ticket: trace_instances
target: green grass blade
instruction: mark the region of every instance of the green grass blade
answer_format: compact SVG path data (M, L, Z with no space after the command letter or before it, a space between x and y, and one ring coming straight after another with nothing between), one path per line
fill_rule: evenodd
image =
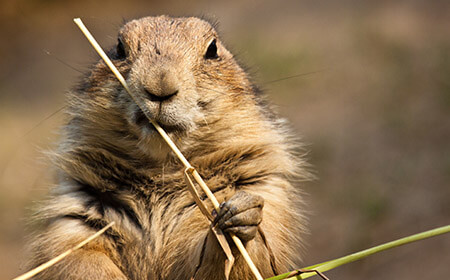
M393 241L380 245L355 253L336 259L314 265L303 268L306 270L310 270L313 269L318 271L323 272L330 270L342 265L359 260L366 257L376 253L410 243L432 237L450 232L450 225L445 226L430 230ZM300 275L288 278L288 280L301 279L305 279L317 275L316 273L303 273ZM268 280L278 280L285 279L292 273L290 272L265 279Z

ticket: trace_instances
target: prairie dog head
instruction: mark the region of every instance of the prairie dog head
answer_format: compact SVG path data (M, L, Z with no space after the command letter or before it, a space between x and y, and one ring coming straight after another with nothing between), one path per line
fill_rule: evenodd
M225 114L232 114L235 110L237 117L248 105L255 106L251 96L252 87L245 73L235 61L231 53L225 48L213 26L209 23L198 18L173 18L165 16L147 17L128 22L119 31L117 45L110 52L111 58L125 78L131 90L140 96L149 110L152 118L156 121L169 133L180 139ZM162 140L142 112L118 83L103 62L99 62L94 68L83 91L92 92L96 101L94 105L102 107L98 109L91 108L91 116L106 129L114 130L123 125L119 119L125 120L126 130L137 138L139 148L158 158L163 157L168 151ZM107 123L109 117L115 120ZM122 127L121 134L126 134Z

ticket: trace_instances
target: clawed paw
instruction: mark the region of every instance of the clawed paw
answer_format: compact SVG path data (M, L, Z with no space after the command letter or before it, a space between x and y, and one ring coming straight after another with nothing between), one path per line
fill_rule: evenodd
M248 193L244 191L239 191L229 200L221 204L218 213L213 210L213 215L215 218L213 224L218 226L221 230L227 233L233 233L237 236L244 242L251 240L255 237L258 229L258 225L262 222L262 209L264 205L264 200L261 196Z

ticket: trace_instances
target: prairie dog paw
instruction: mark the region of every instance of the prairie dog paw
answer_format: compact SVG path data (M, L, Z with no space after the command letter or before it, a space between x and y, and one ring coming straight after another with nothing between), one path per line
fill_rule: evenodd
M261 196L248 193L244 191L239 191L227 201L222 203L218 213L213 213L215 216L214 224L217 224L222 231L229 233L233 233L240 238L243 242L247 242L253 239L256 235L258 227L262 220L262 209L264 205L264 200Z

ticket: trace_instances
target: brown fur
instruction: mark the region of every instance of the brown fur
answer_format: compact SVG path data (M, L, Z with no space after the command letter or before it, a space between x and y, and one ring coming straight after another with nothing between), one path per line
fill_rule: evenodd
M63 138L55 158L60 181L51 198L39 211L46 227L34 240L31 267L53 258L113 220L117 223L111 230L53 267L38 275L35 279L188 279L194 274L204 248L202 262L195 279L223 279L224 255L209 229L209 223L196 206L185 185L182 166L150 125L144 123L139 110L104 63L98 62L76 90L69 94L68 122L63 131ZM128 22L120 31L119 36L127 57L121 57L120 50L110 52L114 62L125 77L132 90L142 95L152 115L166 129L187 158L203 177L220 202L228 200L239 190L264 197L263 218L255 238L247 242L246 249L265 278L286 271L298 265L305 223L301 192L292 184L293 180L308 178L302 159L293 155L294 146L281 119L276 117L255 90L248 77L220 41L213 27L208 23L197 18L172 18L163 16L145 18ZM254 279L240 255L235 251L236 261L230 279ZM164 105L145 99L145 89L159 96L178 90L177 94ZM213 38L217 38L218 58L206 59L204 55Z

